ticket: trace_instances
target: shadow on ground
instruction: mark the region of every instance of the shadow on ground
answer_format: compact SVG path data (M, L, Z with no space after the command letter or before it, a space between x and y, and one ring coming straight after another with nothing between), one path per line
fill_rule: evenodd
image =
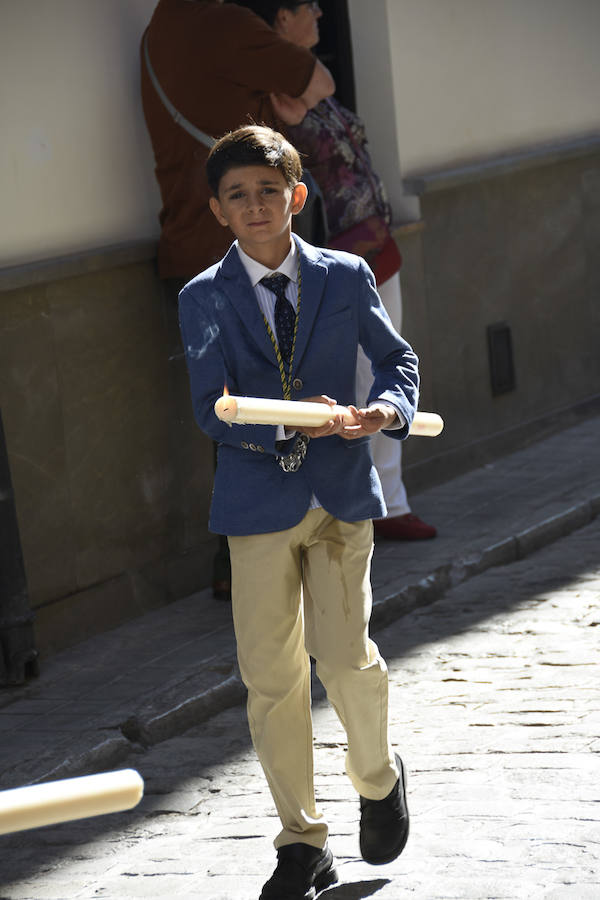
M163 765L163 777L144 771L147 755L160 752L161 744L132 754L125 764L138 769L147 784L146 796L139 807L130 813L109 816L0 837L0 856L2 860L2 880L4 885L29 880L60 862L64 856L71 860L84 858L81 852L88 842L110 839L108 833L142 824L149 816L170 815L167 802L164 809L156 806L156 797L188 789L191 781L196 782L199 790L205 790L210 781L209 769L226 759L233 759L250 745L244 707L237 706L202 724L202 731L178 736L187 762L177 768L177 776L173 777L166 763L152 764L155 770ZM476 603L461 606L459 595L452 590L430 607L414 611L376 637L384 655L389 659L398 659L416 647L476 628L488 618L507 611L525 602L539 600L548 592L560 589L591 572L596 560L590 550L587 559L563 553L565 539L555 544L543 567L532 565L530 558L503 568L491 570L478 577L486 579ZM329 900L359 900L373 896L389 882L385 879L377 878L333 887L322 895ZM5 886L0 888L0 900L11 900ZM322 702L323 691L315 691L315 702ZM586 527L597 532L600 526L597 521ZM507 577L510 573L511 589L507 590ZM168 757L168 740L163 755Z
M373 896L386 886L391 883L390 879L380 879L371 879L358 882L336 885L322 893L320 896L323 900L362 900Z

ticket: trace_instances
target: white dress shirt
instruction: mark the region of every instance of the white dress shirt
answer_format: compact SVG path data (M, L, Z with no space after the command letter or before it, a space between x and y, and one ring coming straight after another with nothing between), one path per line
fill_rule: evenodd
M272 291L260 284L262 278L272 275L276 272L286 275L289 281L286 287L286 296L296 312L298 297L298 253L296 245L293 240L291 250L283 262L274 270L270 269L247 255L237 243L237 248L239 256L247 272L255 292L260 309L269 324L274 336L277 338L275 323L275 312L276 296Z

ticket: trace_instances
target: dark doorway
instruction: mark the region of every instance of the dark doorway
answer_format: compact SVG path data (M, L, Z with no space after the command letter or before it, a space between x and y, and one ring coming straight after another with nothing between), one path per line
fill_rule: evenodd
M331 72L336 82L336 97L342 105L354 111L356 106L352 52L350 23L347 0L320 0L320 6L323 12L323 17L319 20L320 40L316 50L318 57Z

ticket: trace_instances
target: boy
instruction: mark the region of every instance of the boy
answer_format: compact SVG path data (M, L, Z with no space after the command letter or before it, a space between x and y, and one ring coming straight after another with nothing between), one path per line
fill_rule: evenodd
M232 607L241 675L248 689L248 715L251 734L283 826L275 842L279 864L261 892L261 900L309 900L337 879L327 840L327 826L314 803L309 655L316 659L317 673L348 735L346 770L361 799L360 848L366 862L386 863L400 855L408 835L404 769L388 738L387 669L368 633L371 599L372 519L386 515L380 485L368 450L369 436L383 428L394 440L406 437L418 400L417 358L408 345L393 329L376 292L373 275L360 257L313 247L291 234L291 217L302 209L307 194L298 153L281 135L267 127L249 126L226 135L213 147L207 162L211 209L221 225L230 227L237 239L222 261L191 281L180 294L180 318L196 421L220 445L210 519L211 531L228 535L232 566ZM326 425L296 434L279 426L224 425L212 411L225 383L232 394L338 403L351 407L356 423L346 426L334 414ZM356 356L359 343L371 361L375 378L367 409L354 408Z

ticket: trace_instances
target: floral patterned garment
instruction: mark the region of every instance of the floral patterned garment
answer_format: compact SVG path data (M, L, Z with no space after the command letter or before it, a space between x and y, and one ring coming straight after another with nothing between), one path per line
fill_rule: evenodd
M309 111L300 125L287 127L288 137L301 154L303 163L310 171L322 191L325 203L329 229L333 238L374 214L382 215L389 225L391 218L391 212L381 180L374 171L368 151L364 125L359 117L339 104L332 98L328 98ZM345 120L355 142L361 150L359 155L340 116ZM375 195L371 181L375 187ZM367 173L366 164L371 178Z

